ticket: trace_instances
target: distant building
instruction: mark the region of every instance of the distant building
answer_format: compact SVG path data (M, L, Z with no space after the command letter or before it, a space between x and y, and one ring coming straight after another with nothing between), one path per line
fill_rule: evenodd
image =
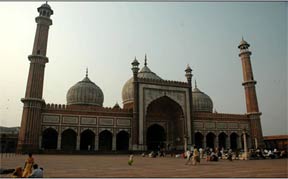
M133 76L124 84L122 91L123 109L117 104L112 108L103 107L104 95L100 87L90 80L87 72L84 78L69 89L67 93L67 104L47 104L42 98L45 66L48 61L46 54L49 28L52 23L50 17L54 12L47 3L38 8L39 15L36 19L37 26L32 55L29 55L30 65L25 97L21 100L24 104L21 126L19 135L18 150L23 151L37 151L41 149L51 149L65 151L83 150L104 151L133 151L156 150L160 148L174 148L178 150L189 148L194 144L201 148L211 147L239 149L243 148L243 134L245 133L248 148L253 148L264 145L261 125L255 86L250 58L249 44L242 39L238 47L240 51L239 56L242 63L244 81L242 84L245 90L247 114L226 114L213 111L213 100L198 88L195 81L195 87L192 89L192 70L188 65L185 71L186 82L164 80L155 73L148 67L146 54L144 61L144 66L140 69L136 57L132 63ZM235 101L230 103L234 106Z
M264 140L266 147L273 150L275 148L279 150L288 150L288 135L275 135L273 136L264 136Z
M11 152L16 152L16 150L18 139L19 131L20 127L4 127L0 126L0 146L0 153Z

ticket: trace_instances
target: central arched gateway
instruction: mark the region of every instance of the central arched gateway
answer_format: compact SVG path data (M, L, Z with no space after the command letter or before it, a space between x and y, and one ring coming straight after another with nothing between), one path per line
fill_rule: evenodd
M178 148L180 147L184 147L185 126L184 120L183 111L180 105L176 102L167 96L163 96L153 101L148 105L147 110L146 116L144 124L146 127L146 145L148 150L153 150L161 148L165 148L169 145L170 148L174 147Z
M160 150L158 149L163 148L166 142L166 136L165 131L163 127L157 124L153 124L155 125L150 126L147 131L147 149L150 150Z

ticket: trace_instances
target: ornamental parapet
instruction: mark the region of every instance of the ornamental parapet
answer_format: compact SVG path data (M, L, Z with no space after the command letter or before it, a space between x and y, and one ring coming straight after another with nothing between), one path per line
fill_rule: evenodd
M213 120L249 120L249 118L247 114L235 114L219 113L210 113L200 112L196 112L195 111L194 116L197 120L210 120L208 119Z
M138 82L154 84L159 85L173 86L182 87L189 87L189 84L186 82L177 81L169 80L156 79L142 78L138 78Z
M50 103L52 104L47 103L45 107L46 110L57 110L74 111L83 111L100 112L106 112L127 113L131 113L132 111L128 109L116 108L108 107L90 106L74 105L56 104Z

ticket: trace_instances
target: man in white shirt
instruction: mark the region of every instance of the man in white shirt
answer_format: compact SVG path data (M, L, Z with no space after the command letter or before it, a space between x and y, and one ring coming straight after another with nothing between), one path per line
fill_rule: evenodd
M36 164L33 165L33 170L31 176L30 174L29 178L43 178L43 169L38 168L38 165Z
M200 158L204 159L203 158L203 149L201 147L199 148Z
M191 159L192 155L190 151L188 150L186 151L186 155L187 159L186 157L187 160L185 164L186 165L188 165L190 163L191 165Z

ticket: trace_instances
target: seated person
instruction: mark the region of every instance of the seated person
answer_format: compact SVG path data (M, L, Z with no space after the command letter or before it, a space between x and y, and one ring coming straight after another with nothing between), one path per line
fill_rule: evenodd
M33 165L33 170L31 176L30 174L29 178L43 178L43 169L38 168L38 165L36 164Z
M280 154L280 158L286 158L287 156L287 152L284 150L282 150Z
M23 172L22 168L21 167L17 167L13 173L11 177L14 178L22 178Z
M210 155L210 161L218 161L218 155L217 157L216 152L215 154L213 150Z

